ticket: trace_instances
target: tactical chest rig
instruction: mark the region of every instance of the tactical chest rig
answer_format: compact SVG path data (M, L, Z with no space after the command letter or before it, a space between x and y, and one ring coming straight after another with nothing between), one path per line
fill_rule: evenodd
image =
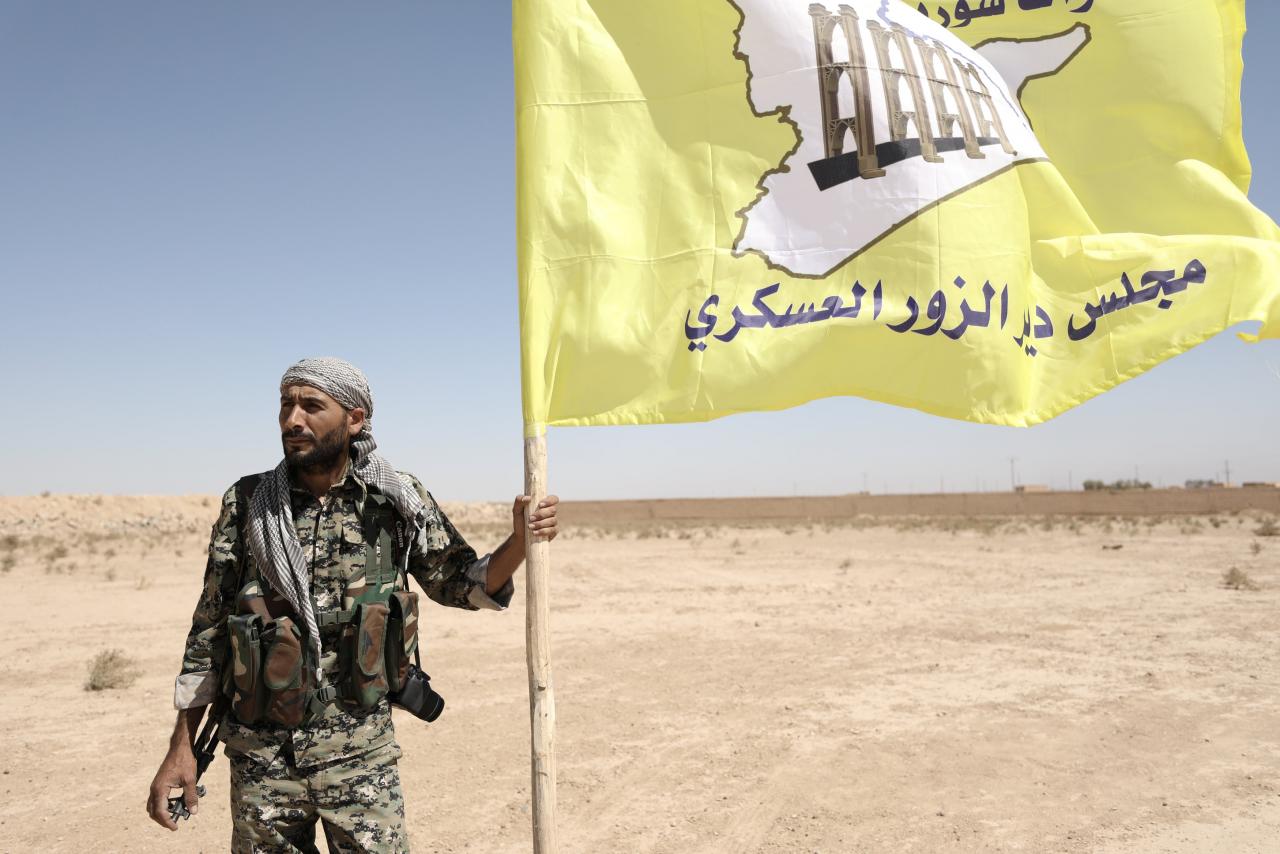
M240 571L234 611L227 619L229 658L223 669L222 688L237 719L246 724L268 722L294 728L319 716L335 701L357 709L369 709L403 689L410 679L410 656L417 660L418 594L408 591L407 566L411 532L387 497L369 490L360 515L366 547L364 581L348 586L342 599L347 608L315 613L323 642L338 654L330 682L316 684L316 662L309 662L304 631L286 600L261 582L255 569L246 575L245 522L250 501L261 475L250 475L237 482L237 535L241 546Z

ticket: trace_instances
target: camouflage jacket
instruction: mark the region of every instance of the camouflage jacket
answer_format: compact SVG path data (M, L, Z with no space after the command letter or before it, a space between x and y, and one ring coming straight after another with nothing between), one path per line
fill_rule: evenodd
M255 573L252 554L245 554L244 580L240 579L240 559L246 546L236 534L237 498L234 485L223 495L220 516L212 531L203 589L196 605L175 692L175 708L199 707L212 701L220 689L220 675L227 653L226 619L234 606L237 589ZM318 612L342 608L347 585L364 577L365 544L360 513L368 489L350 469L321 501L296 484L292 492L292 510L299 541L311 564L312 590ZM361 711L334 704L319 718L292 731L269 723L246 727L229 714L224 724L228 752L256 756L268 762L289 742L298 767L307 768L383 746L395 740L389 708L385 700L371 710ZM479 559L417 479L409 476L425 504L427 525L410 550L409 571L430 599L453 608L504 610L515 589L510 581L491 598L485 591L488 556ZM322 670L331 671L336 661L333 636L322 635Z

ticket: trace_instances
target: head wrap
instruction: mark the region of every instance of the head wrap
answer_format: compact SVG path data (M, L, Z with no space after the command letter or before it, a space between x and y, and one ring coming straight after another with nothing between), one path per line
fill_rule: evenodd
M274 590L286 599L305 625L312 665L316 667L318 679L321 647L311 588L311 572L297 536L292 515L288 463L284 460L262 480L252 496L246 533L249 547L262 578ZM306 385L326 393L346 409L363 408L366 418L360 433L352 440L350 448L352 470L367 486L374 487L394 504L403 519L414 529L421 528L424 506L416 490L377 453L372 431L373 399L366 377L359 369L344 360L326 357L303 359L289 368L282 377L280 387Z

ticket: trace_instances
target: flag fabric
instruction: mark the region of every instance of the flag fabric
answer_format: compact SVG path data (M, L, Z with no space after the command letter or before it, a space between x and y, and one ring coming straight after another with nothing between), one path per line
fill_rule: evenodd
M1257 337L1280 337L1280 228L1246 198L1250 171L1240 129L1244 0L1034 0L913 4L889 0L515 0L518 243L524 418L530 436L549 426L701 421L737 412L781 409L826 396L853 395L977 422L1024 426L1048 419L1242 321L1262 321Z

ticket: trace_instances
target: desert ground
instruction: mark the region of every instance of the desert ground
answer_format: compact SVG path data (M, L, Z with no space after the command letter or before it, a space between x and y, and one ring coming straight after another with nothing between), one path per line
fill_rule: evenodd
M553 546L552 634L558 719L559 835L563 852L823 852L1280 852L1280 534L1269 511L1243 510L1193 516L854 516L807 521L742 518L590 521L565 509L564 533ZM0 852L207 852L226 850L229 837L227 760L215 760L200 813L171 834L146 819L145 796L173 724L172 685L201 578L217 498L0 497L0 589L7 607L0 683ZM523 597L506 614L425 608L426 665L449 707L435 724L396 714L412 844L417 852L526 852L531 849ZM445 506L459 527L481 552L500 542L507 510L501 505ZM136 679L122 688L86 691L90 659L113 647L131 659Z

